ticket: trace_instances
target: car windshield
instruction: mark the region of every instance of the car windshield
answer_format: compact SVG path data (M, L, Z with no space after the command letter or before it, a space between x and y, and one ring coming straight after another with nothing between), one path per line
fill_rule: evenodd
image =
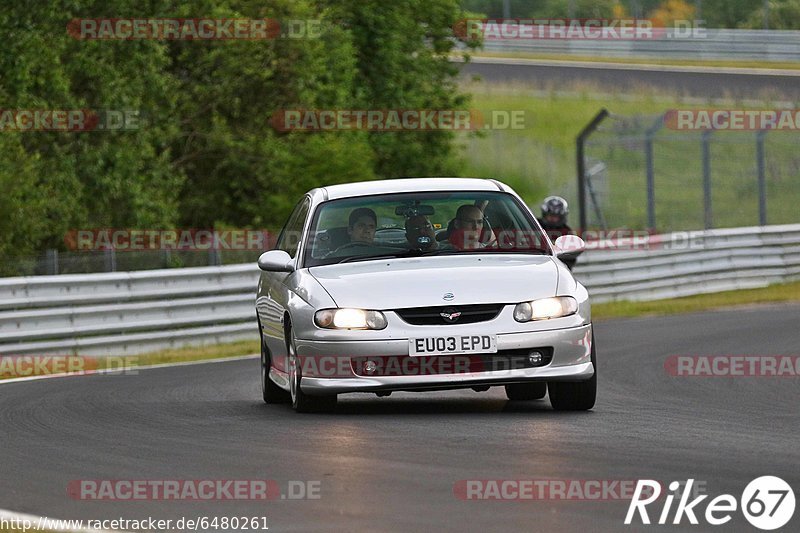
M452 192L407 193L359 197L328 201L317 207L305 245L304 265L309 267L347 262L365 261L390 258L487 253L550 254L549 244L532 217L514 196L506 193L458 191Z

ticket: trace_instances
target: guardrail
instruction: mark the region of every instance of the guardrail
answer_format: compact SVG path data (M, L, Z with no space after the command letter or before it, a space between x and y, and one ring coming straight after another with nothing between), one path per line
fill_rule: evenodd
M255 264L113 273L26 277L0 279L0 354L44 354L127 355L192 344L215 344L256 337L254 301L259 271Z
M640 301L741 289L764 287L771 284L800 279L800 225L774 226L726 229L662 235L650 239L654 243L648 250L634 251L601 250L588 252L581 257L575 270L576 277L588 288L594 302L626 300Z
M39 354L126 355L192 344L211 344L257 338L254 303L259 272L255 264L102 274L51 276L0 279L0 354ZM755 287L800 279L800 227L795 225L714 230L690 234L670 234L653 238L651 249L634 251L590 250L580 259L575 272L578 279L588 287L594 302L614 300L646 300Z
M648 58L691 60L735 60L786 62L800 62L800 31L790 30L762 30L706 29L702 35L682 38L642 40L619 40L601 39L587 40L565 39L527 39L485 40L483 50L489 52L520 52L597 57Z

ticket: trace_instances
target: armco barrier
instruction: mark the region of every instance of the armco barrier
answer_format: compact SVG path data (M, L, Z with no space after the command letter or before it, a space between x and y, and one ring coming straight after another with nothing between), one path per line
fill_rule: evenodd
M192 344L211 344L257 338L254 303L259 272L255 264L132 272L0 279L0 354L40 354L127 355ZM575 272L578 279L588 287L594 302L614 300L647 300L762 286L800 279L800 227L795 225L714 230L694 233L687 241L682 234L659 236L650 250L629 251L611 250L589 250L580 259Z
M770 284L800 279L800 225L777 226L725 229L696 232L687 240L685 234L674 234L659 236L650 250L636 251L602 250L588 252L581 257L575 272L576 276L589 290L594 302L617 300L649 300L739 289L764 287ZM659 246L658 241L672 246Z
M790 30L780 30L709 29L690 38L672 39L632 40L511 39L505 40L485 40L483 50L487 52L524 52L538 54L570 55L592 57L691 60L714 60L796 62L800 60L800 31Z
M0 279L0 354L48 354L127 355L192 344L213 344L257 337L254 304L259 270L255 264L113 273L29 277Z

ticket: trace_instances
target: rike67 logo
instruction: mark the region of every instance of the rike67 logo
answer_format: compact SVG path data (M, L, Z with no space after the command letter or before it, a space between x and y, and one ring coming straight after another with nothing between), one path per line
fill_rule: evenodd
M764 476L751 481L744 490L739 501L733 496L728 494L720 495L707 502L704 514L700 510L700 505L709 495L700 495L689 501L692 491L693 479L689 479L682 490L683 483L674 480L669 486L671 493L666 495L663 506L656 523L662 525L669 523L673 501L678 497L679 501L672 517L672 524L679 525L685 517L691 525L699 525L698 516L704 518L706 523L717 526L730 522L739 505L747 521L753 526L761 530L770 531L783 527L791 520L795 509L795 495L790 485L780 478L772 476ZM647 507L657 501L661 496L661 484L653 480L639 480L629 507L624 524L631 525L637 513L642 524L652 524Z

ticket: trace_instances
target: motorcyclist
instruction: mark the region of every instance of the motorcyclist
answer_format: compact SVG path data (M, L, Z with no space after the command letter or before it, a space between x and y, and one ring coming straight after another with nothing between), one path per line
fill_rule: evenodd
M567 201L563 198L556 195L545 198L541 206L542 217L538 221L553 243L560 237L566 235L577 235L567 223L567 218L569 211L569 207ZM572 270L576 262L576 258L568 258L563 260L567 267Z

